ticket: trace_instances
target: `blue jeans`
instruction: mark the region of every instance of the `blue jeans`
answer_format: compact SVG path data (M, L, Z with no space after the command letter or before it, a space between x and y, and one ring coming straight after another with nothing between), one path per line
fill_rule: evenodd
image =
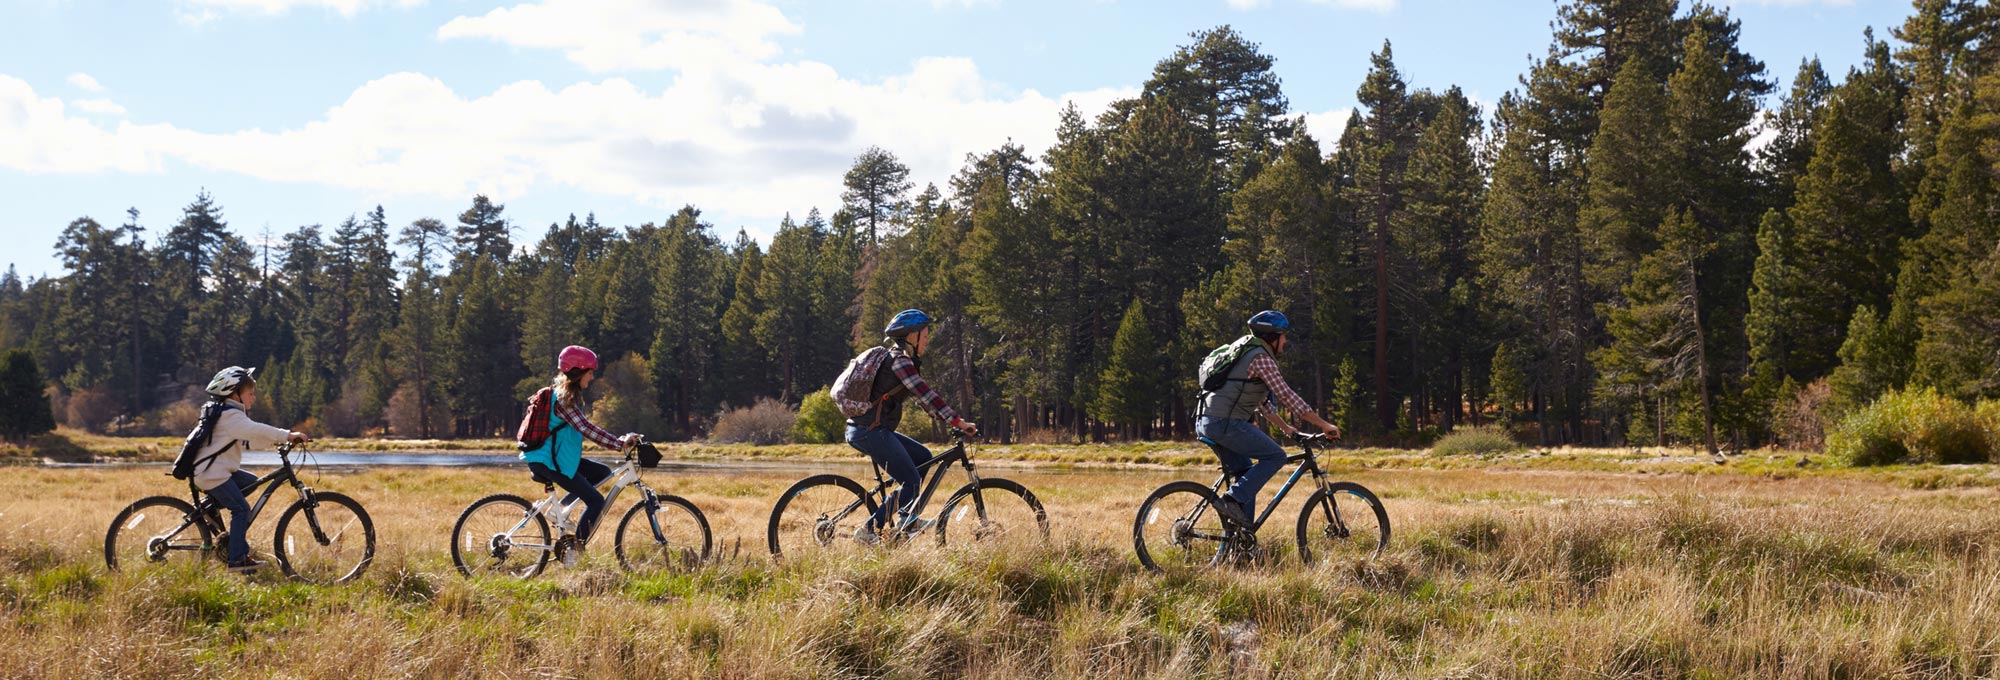
M238 469L229 479L206 492L217 506L229 510L231 515L226 553L226 560L232 563L240 563L248 557L249 551L247 535L252 519L249 504L243 490L256 482L257 475Z
M876 529L891 524L892 512L907 502L913 502L918 496L925 476L918 466L930 461L933 456L927 448L909 437L888 429L869 428L850 425L846 431L846 442L869 457L877 464L882 466L899 485L898 489L887 496L883 505L878 508L870 523Z
M592 534L605 505L605 498L595 487L611 475L611 470L606 466L586 458L579 460L576 477L565 476L547 466L537 463L528 463L531 473L537 480L555 484L569 493L561 502L567 505L580 498L584 501L586 509L577 526L577 540L586 544Z
M1257 512L1256 497L1259 490L1285 465L1287 453L1276 441L1249 421L1234 419L1203 417L1197 418L1196 435L1212 440L1226 450L1217 452L1225 469L1238 475L1236 482L1225 492L1226 496L1236 501L1254 518Z

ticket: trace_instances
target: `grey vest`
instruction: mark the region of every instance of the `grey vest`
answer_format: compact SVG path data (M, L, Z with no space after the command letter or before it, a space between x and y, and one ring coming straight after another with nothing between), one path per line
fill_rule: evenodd
M847 424L862 427L893 430L898 428L902 419L904 402L911 394L894 372L893 365L898 357L907 357L920 371L922 359L891 349L891 355L880 363L873 378L869 397L873 405L868 412L856 417L847 419Z
M1259 354L1270 354L1264 348L1258 347L1245 352L1229 372L1227 381L1218 389L1212 392L1204 391L1199 395L1196 415L1222 419L1254 420L1257 408L1270 397L1270 388L1260 380L1249 378L1252 360Z

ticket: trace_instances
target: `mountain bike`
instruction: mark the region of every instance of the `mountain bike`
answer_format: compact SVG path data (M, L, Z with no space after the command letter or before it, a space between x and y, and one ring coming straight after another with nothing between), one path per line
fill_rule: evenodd
M943 479L943 468L956 464L963 468L969 481L945 501L933 526L939 546L952 542L1000 543L1017 539L1045 541L1048 535L1047 513L1035 495L1019 483L1005 479L980 477L962 435L952 436L952 447L916 468L929 477L920 496L903 499L906 518L886 532L890 540L906 539ZM844 543L859 544L852 533L869 521L896 485L879 464L873 466L877 484L870 490L850 478L835 474L814 475L796 483L780 495L770 517L768 527L769 548L774 556L798 555L813 550L833 548Z
M289 486L300 495L279 517L273 540L273 552L283 573L296 580L318 583L339 583L354 580L370 566L375 552L375 532L370 517L358 502L342 494L316 490L302 483L294 466L292 454L300 451L297 444L287 443L277 448L281 466L243 490L247 497L262 486L263 493L250 508L252 523L281 486ZM106 533L104 548L107 567L114 571L165 562L182 553L194 559L210 555L221 561L227 545L227 525L221 518L222 507L190 481L190 501L170 496L153 496L136 501L117 514Z
M516 494L496 494L479 499L466 508L455 523L451 539L451 556L459 572L468 577L502 573L526 580L540 574L552 560L565 561L584 547L575 534L582 500L564 501L565 492L544 478L545 498L532 503ZM613 508L621 491L636 486L642 497L621 517L614 535L614 552L622 570L647 575L692 568L709 559L712 543L710 526L701 511L687 499L654 491L643 482L639 470L658 466L658 451L642 443L628 448L623 460L597 488L603 493L605 508ZM608 518L600 518L599 534Z
M1286 457L1287 464L1300 464L1249 527L1239 526L1213 509L1219 497L1243 471L1224 468L1221 477L1210 487L1191 481L1175 481L1159 487L1140 505L1132 527L1138 560L1149 569L1204 567L1259 559L1262 554L1255 536L1293 487L1309 473L1315 488L1298 515L1296 534L1298 553L1306 565L1377 557L1390 540L1391 529L1386 511L1374 493L1357 483L1331 480L1316 462L1315 449L1329 445L1324 434L1298 435L1303 451ZM1204 437L1201 441L1221 453L1228 449Z

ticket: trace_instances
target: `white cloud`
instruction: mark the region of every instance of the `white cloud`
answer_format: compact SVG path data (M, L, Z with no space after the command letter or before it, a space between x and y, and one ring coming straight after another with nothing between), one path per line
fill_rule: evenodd
M98 98L75 100L71 102L78 110L88 113L106 115L122 115L127 112L123 107L110 99Z
M1308 133L1318 140L1324 150L1331 151L1342 134L1354 109L1350 107L1321 112L1307 112L1294 117L1304 119Z
M1050 98L1033 91L999 97L967 59L924 59L903 75L874 84L844 79L823 63L803 62L720 72L686 72L664 91L648 92L618 77L552 90L537 81L516 82L482 96L462 96L432 76L398 73L365 84L319 119L293 129L205 133L170 125L100 125L66 114L61 101L37 97L25 82L0 75L0 166L35 172L158 172L166 159L268 180L350 188L380 195L425 195L456 200L479 191L503 200L545 187L564 186L668 208L687 203L753 218L837 205L840 175L859 151L875 144L897 153L920 181L941 181L957 170L966 153L987 151L1011 139L1037 153L1052 142L1059 109L1071 99L1084 111L1096 111L1130 90L1100 90Z
M69 116L59 99L41 97L24 81L0 73L0 166L32 173L76 173L109 171L142 172L158 170L160 154L148 149L146 129L121 122L110 130L86 120Z
M85 73L78 72L70 75L67 80L68 83L77 88L87 92L95 93L103 91L103 86L93 77Z
M1230 8L1238 10L1248 10L1257 8L1269 3L1268 0L1225 0L1225 2Z
M346 16L352 16L363 10L377 6L391 5L401 7L410 7L422 4L425 0L178 0L184 11L183 17L197 23L213 18L216 11L228 11L245 12L273 15L300 8L330 9Z
M758 61L777 56L780 50L772 37L799 33L801 29L771 5L751 0L549 0L495 9L480 17L458 16L437 30L439 39L486 38L521 47L561 50L572 62L592 71L678 69L711 65L721 61Z

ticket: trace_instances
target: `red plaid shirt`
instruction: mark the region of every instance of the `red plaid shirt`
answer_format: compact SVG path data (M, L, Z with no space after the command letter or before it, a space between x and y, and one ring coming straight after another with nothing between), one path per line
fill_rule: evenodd
M1313 410L1288 384L1281 375L1277 364L1270 354L1259 352L1252 358L1249 373L1251 378L1262 382L1269 387L1273 399L1296 416L1309 412ZM1270 414L1270 403L1268 402L1259 408Z
M614 435L591 422L577 407L564 404L554 398L553 388L545 388L532 396L522 425L517 434L517 440L522 441L546 440L550 435L549 426L551 414L558 416L586 438L605 448L616 451L623 449L623 443ZM550 410L546 411L536 408L537 402L547 399L551 404Z

